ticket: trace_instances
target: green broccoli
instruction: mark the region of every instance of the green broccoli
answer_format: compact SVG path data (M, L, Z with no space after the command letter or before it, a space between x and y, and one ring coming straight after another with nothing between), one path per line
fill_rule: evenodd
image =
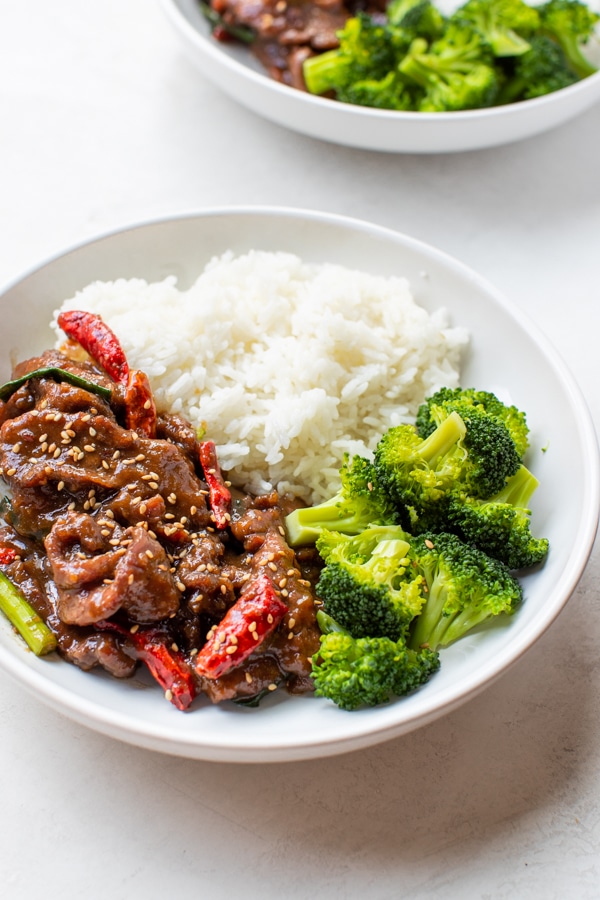
M316 542L317 549L325 563L316 586L316 592L326 611L356 638L367 637L388 637L394 640L400 639L423 604L420 579L416 578L409 580L404 577L408 560L409 544L403 531L399 526L376 526L354 536L324 531Z
M387 637L354 638L328 616L319 611L317 618L323 632L320 649L312 659L312 674L316 695L327 698L344 710L354 710L364 706L374 706L387 702L395 696L404 696L424 684L440 667L439 655L429 649L413 649L406 647L403 641L396 642Z
M536 9L521 0L470 0L456 10L450 20L458 24L467 22L479 32L491 47L495 56L501 58L521 55L529 50L528 38L534 34L539 27L539 15Z
M351 459L346 455L340 470L341 487L335 496L317 505L299 508L287 515L285 522L288 540L291 546L295 547L303 544L314 543L324 529L350 534L358 534L370 525L395 524L399 519L399 514L392 500L379 484L373 464L366 459L357 455Z
M391 71L383 79L366 78L349 84L338 91L336 99L347 103L374 108L401 110L414 110L415 96L415 90L411 93L395 71Z
M579 78L584 78L595 73L599 69L583 54L582 45L586 44L592 36L600 19L600 15L578 0L550 0L538 8L541 22L541 33L556 41L563 51L569 65Z
M420 531L440 528L446 514L446 500L450 492L460 488L475 497L484 498L491 496L503 488L508 478L518 470L521 460L508 430L501 422L474 408L463 417L453 410L424 440L418 434L416 428L406 425L395 426L384 433L375 450L374 463L378 481L404 513L401 522L408 531Z
M563 51L554 41L543 35L532 37L530 50L516 60L514 70L509 73L498 100L501 104L510 103L545 95L566 87L578 81L578 77L569 66Z
M391 0L386 9L387 20L391 25L398 26L413 37L423 37L430 41L442 36L447 21L441 11L428 0Z
M399 64L399 71L409 82L413 82L424 90L424 95L417 106L420 111L436 112L486 107L493 105L497 97L500 85L495 67L491 48L478 32L462 23L450 23L441 38L430 44L423 38L416 38L412 43L408 52Z
M525 413L513 405L503 403L493 392L466 388L453 388L443 387L428 398L418 409L416 420L417 431L422 438L428 437L441 422L454 410L465 419L473 409L492 417L506 426L514 442L518 454L522 458L529 446L529 430Z
M545 538L536 538L531 534L529 502L538 485L536 477L523 465L515 475L509 479L504 489L489 500L477 500L458 492L450 497L448 505L448 527L466 542L475 546L488 555L503 562L509 569L519 569L533 566L543 561L549 551L549 541Z
M303 65L303 75L308 92L315 94L322 94L335 90L337 99L343 99L345 89L350 85L367 80L371 82L383 80L394 70L399 56L404 52L410 41L410 37L400 29L377 22L362 11L358 15L347 20L343 29L338 32L339 47L307 58Z
M522 587L506 566L451 534L424 534L412 540L410 554L414 577L423 576L426 586L426 600L420 614L415 618L408 643L413 649L428 647L434 651L447 646L468 634L473 628L501 614L513 615L522 599Z

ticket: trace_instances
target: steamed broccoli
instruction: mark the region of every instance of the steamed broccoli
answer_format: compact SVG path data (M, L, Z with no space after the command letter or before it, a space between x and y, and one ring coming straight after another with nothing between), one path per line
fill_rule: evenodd
M398 641L405 633L410 623L419 612L423 602L420 579L405 579L409 544L402 529L397 526L367 528L359 535L353 537L333 532L324 531L317 541L317 549L325 563L316 587L317 595L324 605L324 610L355 638L370 637L386 637Z
M405 514L403 523L408 530L422 530L441 527L446 513L446 499L451 491L461 488L472 496L482 498L491 496L503 488L507 479L517 471L521 461L508 429L493 417L473 408L463 418L455 411L450 412L425 439L420 438L416 429L406 425L394 426L383 435L375 450L374 463L378 481Z
M550 0L538 8L541 22L541 32L555 41L562 49L569 65L579 78L584 78L598 71L597 67L590 62L583 53L582 46L586 44L594 33L597 25L600 20L600 15L594 12L584 3L574 0Z
M308 92L315 94L323 94L333 90L337 98L343 100L345 91L350 85L367 80L371 82L384 80L395 68L398 56L402 54L410 41L410 36L398 28L376 22L366 14L361 11L358 15L347 20L343 29L338 32L339 47L308 58L303 65L303 75Z
M323 632L320 649L313 658L312 673L316 694L329 699L341 708L347 710L354 710L362 706L375 706L389 701L392 697L406 695L426 682L440 666L439 655L429 649L410 649L401 640L396 642L387 637L354 638L329 617L319 611L317 618Z
M451 16L451 21L458 23L467 22L479 32L490 45L496 57L508 57L521 55L529 49L528 39L539 27L539 15L536 9L521 0L469 0Z
M434 40L442 35L446 24L445 17L438 8L433 5L430 0L391 0L386 9L387 20L391 25L398 26L413 37L423 37L429 40Z
M426 601L420 614L414 621L409 644L414 649L426 647L435 650L449 645L464 636L477 626L499 614L512 615L522 600L522 588L518 581L502 563L489 557L479 550L466 544L453 534L423 534L412 541L410 556L414 572L422 576L426 584Z
M568 86L578 81L578 76L572 71L560 46L546 36L539 35L532 38L530 49L516 61L513 71L503 87L499 99L501 103L510 103L545 95Z
M399 519L399 514L391 498L380 486L373 464L365 458L356 455L350 459L347 455L339 471L341 486L335 496L315 506L296 509L287 516L285 522L289 544L293 546L314 542L324 529L338 531L347 534L358 534L370 525L393 524Z
M454 388L443 387L422 403L417 412L416 425L419 435L424 438L429 436L440 423L453 411L465 418L474 410L491 417L506 426L514 442L518 454L521 458L529 447L529 430L525 413L512 404L505 404L493 392L460 387Z
M548 553L549 543L546 538L536 538L531 534L529 502L539 482L525 466L521 466L518 472L510 479L503 490L488 500L476 500L461 493L456 493L450 498L448 506L448 527L466 542L475 546L490 556L501 561L510 569L518 569L532 566L542 562Z
M425 93L418 105L418 110L432 112L470 109L491 106L496 100L500 87L491 49L479 33L464 23L451 23L439 39L430 44L423 38L416 38L412 43L408 52L399 64L399 71L407 80L421 87Z

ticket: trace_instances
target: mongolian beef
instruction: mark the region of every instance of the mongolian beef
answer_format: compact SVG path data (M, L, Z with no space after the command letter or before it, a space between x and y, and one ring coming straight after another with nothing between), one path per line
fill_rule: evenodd
M313 587L319 571L315 550L295 552L286 543L283 520L296 501L272 493L255 497L234 490L221 474L213 442L199 439L189 423L175 415L157 414L148 381L142 372L130 369L115 337L97 316L76 311L60 314L59 323L69 338L61 351L51 350L17 365L0 395L0 474L7 487L0 520L0 584L15 586L49 629L58 654L86 671L99 666L117 678L129 677L140 663L145 664L174 706L185 710L200 693L217 703L226 699L253 702L279 686L292 694L312 691L311 658L320 646Z

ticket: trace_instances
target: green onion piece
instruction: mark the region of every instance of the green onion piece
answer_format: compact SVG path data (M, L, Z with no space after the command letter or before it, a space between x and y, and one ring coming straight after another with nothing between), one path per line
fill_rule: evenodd
M110 402L112 395L111 389L97 384L63 369L56 367L47 367L35 370L12 381L6 383L0 387L0 400L6 400L19 388L30 380L36 378L51 378L57 381L63 381L98 395Z
M38 656L44 655L56 649L57 644L56 637L31 606L20 592L4 574L0 571L0 609L18 631L32 651Z
M225 23L220 15L211 7L209 3L200 0L199 5L205 17L213 28L220 27L229 34L244 43L249 44L255 41L256 34L250 27L242 25L236 26Z

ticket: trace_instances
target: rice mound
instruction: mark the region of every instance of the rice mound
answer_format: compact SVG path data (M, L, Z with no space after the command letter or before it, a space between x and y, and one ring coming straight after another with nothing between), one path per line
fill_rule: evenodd
M408 281L401 277L380 277L331 264L307 264L295 255L282 252L253 251L236 257L230 252L212 260L189 290L179 290L174 276L156 284L136 279L92 283L62 304L61 309L82 309L99 314L119 338L131 366L148 374L159 410L181 414L216 443L221 466L235 484L253 492L288 491L314 504L332 495L340 484L338 472L345 454L371 456L381 434L390 426L413 421L420 402L441 386L458 386L461 358L469 337L463 328L451 326L443 308L431 314L414 303ZM57 310L52 324L60 347L65 337L56 324Z

